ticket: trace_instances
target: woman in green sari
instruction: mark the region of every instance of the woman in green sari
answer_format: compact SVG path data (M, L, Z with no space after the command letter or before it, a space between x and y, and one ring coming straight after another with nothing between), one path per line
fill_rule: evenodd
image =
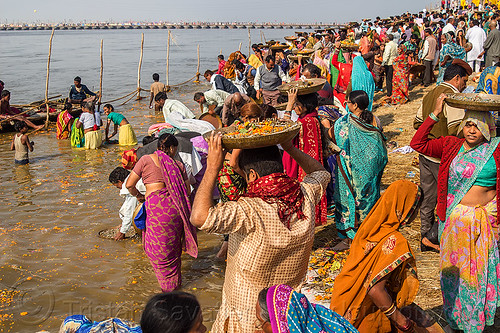
M349 113L338 119L330 130L330 136L342 151L337 156L337 167L335 171L335 185L334 198L336 210L335 215L335 220L338 236L344 240L334 248L337 252L348 248L360 224L368 214L380 196L380 183L383 171L388 160L386 147L384 143L385 139L381 131L378 119L367 109L370 103L369 95L363 90L353 90L346 100L349 107Z
M495 125L490 112L481 112L467 111L458 131L460 138L452 136L429 139L429 133L438 120L446 94L439 97L435 109L420 127L411 142L412 148L424 155L441 159L438 177L438 195L437 212L439 224L441 287L443 298L443 308L446 320L453 331L482 332L486 326L493 326L496 309L500 304L500 262L498 246L498 230L499 222L497 214L500 202L497 197L500 193L499 181L500 175L500 138L495 137Z

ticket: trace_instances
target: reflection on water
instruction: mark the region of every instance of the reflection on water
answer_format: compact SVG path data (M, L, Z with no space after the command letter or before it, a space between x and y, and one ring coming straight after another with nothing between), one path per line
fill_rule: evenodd
M125 149L114 146L106 146L98 150L72 149L68 140L62 141L56 140L54 126L49 132L43 131L29 136L35 143L34 152L30 154L31 164L24 166L15 166L10 145L13 134L0 134L0 268L0 332L33 332L44 329L55 333L66 315L81 313L96 321L115 316L138 321L143 307L148 298L159 289L153 270L138 241L131 240L118 242L97 238L99 230L119 226L118 211L122 203L117 189L108 182L109 173L120 164L120 154ZM97 90L99 75L99 39L104 38L104 99L115 98L135 89L139 51L140 32L136 31L57 31L55 35L51 69L50 94L66 94L74 76L80 75L91 90ZM43 98L47 43L50 32L42 31L2 32L1 79L12 94L11 103L29 102ZM171 50L171 84L185 81L196 72L196 45L201 44L201 71L216 67L216 58L221 48L226 56L238 48L239 43L248 39L246 30L218 30L173 31L176 41ZM199 258L193 259L187 255L182 258L183 290L194 293L200 300L209 329L215 318L223 284L224 263L215 258L222 238L199 233ZM166 31L146 30L142 86L148 89L152 72L158 72L164 81ZM162 116L147 108L149 99L123 106L116 104L117 110L124 113L136 132L140 142L151 124L162 121ZM193 100L193 92L208 90L208 83L181 87L168 94L170 98L180 100L197 112L198 107ZM294 33L286 30L269 30L265 32L268 39L276 39ZM258 42L259 31L253 30L252 34L254 42ZM30 45L30 52L26 52L25 45Z
M0 134L0 198L3 204L0 214L0 331L15 332L32 332L43 329L52 332L56 331L65 317L71 314L83 313L93 320L102 320L113 315L138 321L143 307L150 296L160 290L153 271L142 249L140 241L132 240L118 242L97 238L99 230L120 226L118 211L123 199L119 197L118 190L108 182L109 172L120 164L122 149L112 144L97 150L71 149L69 141L59 141L55 139L55 128L29 136L35 143L35 151L30 154L30 164L23 166L14 165L10 144L13 133ZM195 260L188 256L183 256L182 268L183 280L182 289L197 295L206 311L206 319L210 325L215 318L223 282L224 263L214 258L222 239L218 236L210 236L199 232L199 258ZM161 115L143 116L149 112L146 102L133 104L126 113L140 139L145 135L150 124L161 119Z

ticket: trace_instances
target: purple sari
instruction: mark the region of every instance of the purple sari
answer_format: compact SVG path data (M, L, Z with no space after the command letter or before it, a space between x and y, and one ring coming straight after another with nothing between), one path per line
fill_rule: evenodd
M162 151L156 151L163 174L164 182L166 187L151 194L147 197L145 203L147 216L146 220L145 245L145 251L153 267L162 291L167 292L177 289L181 284L181 258L182 250L196 258L198 254L196 229L189 221L191 209L184 181L180 170L175 161Z

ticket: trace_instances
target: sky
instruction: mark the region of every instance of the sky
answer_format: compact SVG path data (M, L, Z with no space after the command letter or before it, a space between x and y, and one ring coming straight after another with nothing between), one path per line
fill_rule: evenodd
M333 22L342 23L365 18L373 18L377 16L386 17L408 11L415 13L437 2L436 0L297 0L280 1L274 0L227 0L223 1L207 0L88 0L81 1L75 0L20 0L14 1L2 0L0 15L0 23L30 23L43 22L50 23L96 21L112 21L116 22L137 21L192 22L196 21L213 22L264 22L309 23L322 22L329 23Z

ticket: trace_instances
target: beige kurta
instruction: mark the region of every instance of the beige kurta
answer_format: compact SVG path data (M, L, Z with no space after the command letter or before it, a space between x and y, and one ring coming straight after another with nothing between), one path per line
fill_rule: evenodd
M237 201L222 203L211 209L208 217L201 229L209 233L230 234L226 273L222 296L222 303L215 322L212 328L212 332L238 332L253 333L255 329L254 325L256 318L255 311L258 293L264 288L279 284L286 284L296 289L303 281L306 274L314 237L315 215L315 206L319 203L330 179L329 172L319 171L306 176L301 185L305 198L303 209L306 219L298 220L295 214L292 218L289 229L280 221L276 204L270 205L259 198L241 198Z

